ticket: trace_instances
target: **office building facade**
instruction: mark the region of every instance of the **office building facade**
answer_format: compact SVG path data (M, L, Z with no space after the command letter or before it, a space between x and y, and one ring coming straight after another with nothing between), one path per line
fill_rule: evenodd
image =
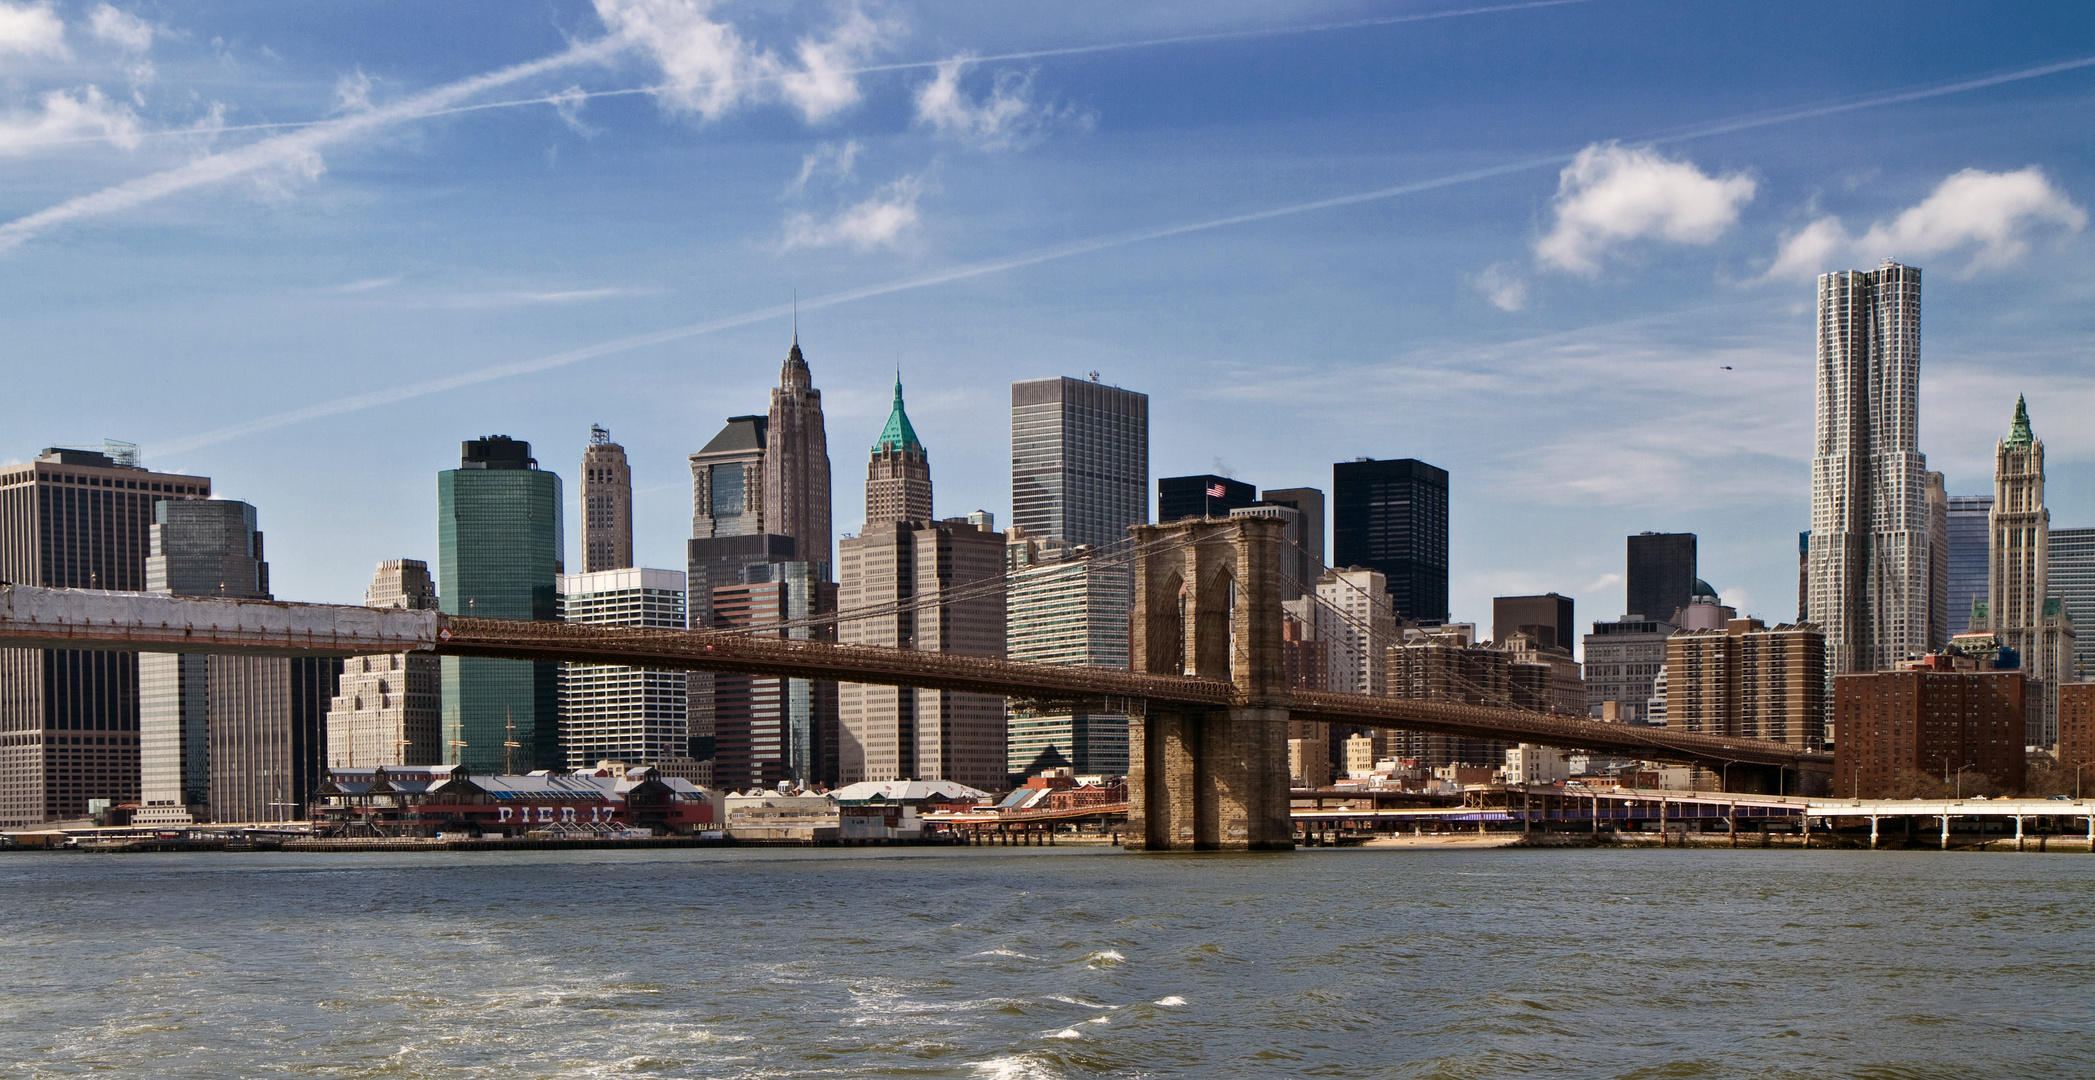
M1149 400L1146 394L1085 380L1061 377L1012 383L1012 522L1030 535L1100 548L1127 540L1127 526L1149 522Z
M1884 670L1929 650L1931 558L1925 458L1917 446L1921 271L1888 261L1876 271L1844 271L1821 275L1818 282L1817 407L1809 565L1809 620L1825 631L1827 675Z
M1161 523L1190 518L1227 517L1232 511L1256 505L1259 501L1256 487L1230 478L1207 474L1191 476L1169 477L1158 479L1157 517Z
M838 784L838 683L726 673L712 675L710 714L711 774L714 782L730 791L757 786L769 790L786 780L803 787ZM713 628L793 640L836 641L836 622L819 619L836 611L838 586L828 580L827 571L801 561L745 564L737 581L712 588Z
M1946 629L1950 637L1969 631L1974 602L1987 602L1990 589L1991 515L1993 495L1947 496L1945 531L1948 545L1946 560Z
M1786 624L1770 627L1756 619L1732 619L1720 630L1681 630L1668 638L1665 665L1665 726L1696 733L1780 742L1812 751L1824 746L1826 715L1823 634L1814 626Z
M1005 533L1007 655L1010 659L1034 663L1092 666L1124 670L1128 665L1128 620L1131 607L1131 574L1127 565L1075 557L1074 546L1051 538L1036 537L1016 525ZM1082 775L1124 776L1129 764L1128 715L1065 702L1013 699L1008 702L1007 769L1011 775L1033 776L1052 768L1069 768Z
M326 721L328 767L426 766L442 762L441 659L426 652L356 656L346 660ZM435 583L425 562L409 558L380 561L364 600L367 607L431 610L439 608Z
M1645 621L1669 622L1674 620L1677 611L1689 603L1693 586L1698 574L1698 539L1695 533L1643 533L1627 537L1625 614L1636 616Z
M1836 757L1831 795L1842 798L1937 798L1956 791L1959 780L1978 772L2004 792L2020 791L2026 778L2026 755L2022 737L2026 711L2024 673L2017 671L1993 672L1913 670L1844 674L1835 678Z
M1384 574L1397 620L1436 625L1448 620L1449 477L1446 471L1414 459L1388 461L1361 459L1334 465L1332 566L1369 568Z
M839 609L847 611L892 604L890 612L843 622L838 629L840 642L1002 658L1006 653L1003 535L958 519L944 521L869 523L859 536L843 538L839 546ZM939 690L843 683L839 687L841 783L869 780L950 780L986 790L1003 786L1007 764L1004 698Z
M563 571L562 494L558 475L539 470L528 443L501 435L462 442L460 468L438 474L440 612L450 615L484 618L553 621L559 618L559 577ZM481 773L512 773L562 766L558 725L558 664L446 655L441 662L444 761Z
M86 818L90 802L135 803L140 797L138 653L0 649L0 828ZM45 587L143 590L155 502L210 497L211 481L204 477L148 472L126 454L50 447L31 462L0 467L0 580Z
M141 794L135 824L170 825L212 820L211 705L231 701L212 695L212 673L256 658L148 652L139 656ZM245 502L221 500L187 500L154 503L146 570L146 592L234 599L268 599L268 573L255 508Z
M1626 614L1613 622L1595 622L1583 643L1583 672L1589 714L1595 718L1633 724L1652 722L1649 716L1650 703L1656 692L1656 682L1665 669L1667 640L1678 627L1669 622Z
M587 769L606 759L633 766L664 764L679 776L686 771L677 765L690 759L686 673L608 664L561 663L558 675L560 745L569 769ZM679 571L643 568L625 568L559 576L560 619L570 624L676 630L687 629L686 575Z
M1013 527L1006 533L1006 570L1013 574L1006 600L1008 655L1038 662L1127 667L1127 619L1132 607L1132 571L1123 561L1078 559L1085 546L1095 552L1126 544L1130 526L1149 522L1149 400L1146 394L1100 383L1094 373L1089 381L1065 377L1019 381L1011 385ZM1127 714L1059 701L1008 701L1007 770L1012 775L1033 775L1048 767L1069 767L1085 775L1124 775L1128 766Z
M1525 634L1542 646L1570 650L1576 637L1575 606L1573 599L1553 592L1537 596L1496 597L1493 601L1493 639L1502 642L1515 633Z
M611 441L608 429L593 425L581 465L581 496L583 573L625 568L633 566L633 506L631 472L623 447Z
M698 452L688 457L693 479L693 538L698 539L765 534L763 508L765 457L769 419L763 415L730 416L723 428Z
M1314 488L1291 488L1287 489L1266 489L1261 492L1260 504L1293 510L1283 535L1282 565L1283 569L1283 599L1292 599L1311 587L1326 568L1325 558L1326 502L1324 492Z
M2068 683L2095 678L2095 528L2050 529L2048 560L2048 593L2059 600L2064 614L2071 619L2076 630L2072 659L2061 671L2061 680Z

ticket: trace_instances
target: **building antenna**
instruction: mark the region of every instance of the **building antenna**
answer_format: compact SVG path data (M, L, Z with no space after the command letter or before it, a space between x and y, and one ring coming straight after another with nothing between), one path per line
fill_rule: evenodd
M793 341L797 346L797 286L792 291L792 333Z

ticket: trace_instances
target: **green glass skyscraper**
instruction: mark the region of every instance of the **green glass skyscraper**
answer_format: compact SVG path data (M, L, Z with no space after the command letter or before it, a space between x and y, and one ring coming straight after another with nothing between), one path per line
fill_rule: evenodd
M552 621L558 619L558 575L563 572L562 491L557 474L539 470L528 443L501 435L461 443L461 467L438 475L440 610L447 614L485 618ZM444 762L459 764L476 773L517 773L563 765L558 740L557 664L444 656L441 681Z

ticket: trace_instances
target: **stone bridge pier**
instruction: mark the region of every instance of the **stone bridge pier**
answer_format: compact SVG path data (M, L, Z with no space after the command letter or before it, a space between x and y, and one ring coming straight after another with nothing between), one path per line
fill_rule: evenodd
M1275 518L1241 517L1132 527L1138 545L1131 624L1131 667L1137 673L1189 675L1231 682L1236 705L1214 708L1158 702L1130 721L1129 823L1125 847L1157 851L1212 850L1286 850L1294 848L1286 735L1287 691L1282 651L1281 558L1283 521Z

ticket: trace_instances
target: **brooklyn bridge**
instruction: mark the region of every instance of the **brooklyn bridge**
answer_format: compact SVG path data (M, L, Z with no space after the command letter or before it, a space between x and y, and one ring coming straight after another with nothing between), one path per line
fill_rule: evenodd
M427 650L441 655L597 663L928 688L1036 699L1103 700L1130 714L1129 846L1157 850L1292 848L1286 732L1289 721L1301 720L1533 743L1558 748L1710 766L1736 791L1772 792L1831 769L1832 756L1780 743L1615 723L1500 706L1302 690L1288 686L1283 664L1282 522L1266 518L1229 518L1137 526L1127 552L1134 578L1129 670L1052 665L908 649L796 640L752 632L686 631L486 619L410 610L0 585L0 647L327 657Z

